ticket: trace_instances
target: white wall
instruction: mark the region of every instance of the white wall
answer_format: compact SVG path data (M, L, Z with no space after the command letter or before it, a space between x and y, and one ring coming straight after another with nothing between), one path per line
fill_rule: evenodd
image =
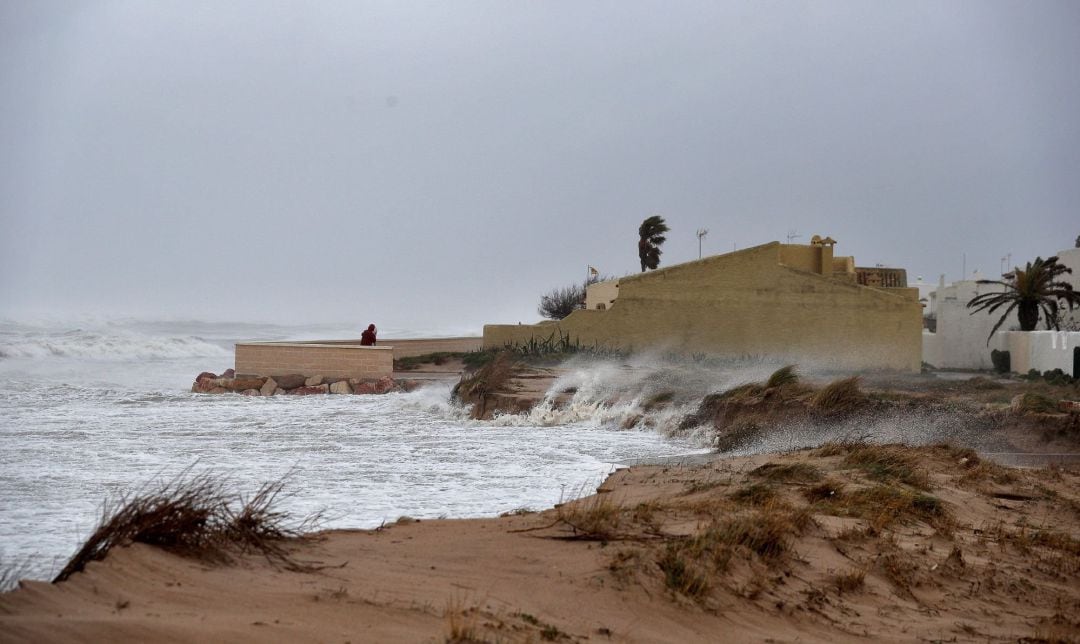
M994 325L1000 317L1003 308L991 315L984 311L973 313L966 305L974 296L1003 289L998 285L978 285L974 279L940 287L930 295L932 309L936 315L936 333L923 333L923 361L938 368L961 369L992 369L991 350L1004 348L1005 341L999 332L987 345L987 339ZM1008 331L1019 326L1015 310L1002 325L999 331Z
M1060 368L1067 373L1072 372L1072 353L1067 356L1049 353L1054 345L1051 339L1012 340L1016 337L1049 332L1007 333L1020 327L1014 310L987 346L987 337L1005 307L992 314L982 311L972 315L966 304L977 295L1001 290L1000 285L978 285L974 279L940 286L929 295L930 313L936 316L936 333L923 332L923 361L939 368L964 369L992 369L990 354L992 349L1009 349L1011 354L1011 369L1025 374L1032 366L1018 366L1027 363L1029 349L1035 352L1032 364L1041 371ZM1080 249L1075 248L1058 251L1059 263L1072 269L1074 273L1064 275L1063 280L1073 285L1074 289L1080 290ZM1075 309L1071 316L1072 323L1080 325L1080 309ZM1066 338L1069 347L1076 346L1076 341ZM1045 321L1040 317L1039 328L1045 328Z
M1029 332L1014 331L1003 335L1007 335L1007 345L1010 352L1011 370L1023 374L1033 368L1041 372L1057 368L1074 377L1080 377L1080 373L1074 373L1074 352L1080 345L1080 332L1035 331Z
M1066 281L1072 285L1074 290L1080 291L1080 248L1071 248L1073 249L1062 250L1057 254L1060 264L1072 269L1072 274L1066 274L1062 276L1062 281ZM1074 309L1067 317L1067 323L1071 328L1075 328L1080 325L1080 309Z

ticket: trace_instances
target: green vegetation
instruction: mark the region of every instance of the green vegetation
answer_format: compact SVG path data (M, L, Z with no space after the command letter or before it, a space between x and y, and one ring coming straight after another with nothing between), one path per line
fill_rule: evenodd
M666 240L665 234L670 230L663 217L654 215L644 219L639 228L638 252L642 273L649 269L656 269L659 265L661 253L660 247Z
M968 302L967 307L973 309L972 314L982 311L993 314L1003 307L1004 311L987 338L987 344L1015 308L1022 332L1036 329L1041 311L1047 329L1060 329L1058 316L1061 306L1067 306L1069 311L1080 305L1080 292L1074 291L1071 284L1058 279L1062 274L1073 273L1071 269L1058 263L1058 257L1054 256L1044 260L1038 256L1034 262L1028 262L1024 268L1017 267L1002 280L979 280L978 284L1003 286L1003 291L994 291L977 295Z
M494 359L495 352L486 350L464 352L436 352L415 356L406 357L394 360L394 371L406 371L413 370L424 364L442 365L451 360L461 360L466 368L473 369L481 367Z
M532 337L525 341L506 345L503 350L526 359L534 359L541 358L545 360L558 361L564 360L574 356L597 358L620 358L625 356L626 352L595 343L591 345L583 345L577 337L572 339L569 333L563 334L560 329L555 329L548 337L539 339Z

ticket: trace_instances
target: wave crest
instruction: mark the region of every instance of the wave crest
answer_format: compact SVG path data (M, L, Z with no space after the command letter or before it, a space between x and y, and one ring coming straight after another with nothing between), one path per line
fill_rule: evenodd
M0 359L25 359L70 358L120 361L231 356L232 352L229 348L197 336L175 335L156 336L121 330L99 331L77 329L63 332L25 333L0 337Z

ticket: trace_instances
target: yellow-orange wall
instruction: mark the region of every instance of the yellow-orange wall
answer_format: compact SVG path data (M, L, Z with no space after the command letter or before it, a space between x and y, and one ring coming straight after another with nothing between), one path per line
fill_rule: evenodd
M597 345L628 350L654 350L701 353L725 356L766 356L798 363L848 369L889 369L916 371L921 367L921 308L908 289L895 292L864 287L781 264L781 253L791 247L774 243L619 279L619 299L605 311L579 310L555 324L533 325L487 325L484 329L484 348L496 348L534 338L545 339L556 331L586 345Z

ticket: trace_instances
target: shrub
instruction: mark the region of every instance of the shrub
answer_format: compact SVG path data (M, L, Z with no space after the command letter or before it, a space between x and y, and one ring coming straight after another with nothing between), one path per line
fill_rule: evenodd
M559 320L563 319L576 310L584 308L586 293L586 285L578 284L573 284L565 287L555 288L542 296L538 309L538 313L545 318Z

